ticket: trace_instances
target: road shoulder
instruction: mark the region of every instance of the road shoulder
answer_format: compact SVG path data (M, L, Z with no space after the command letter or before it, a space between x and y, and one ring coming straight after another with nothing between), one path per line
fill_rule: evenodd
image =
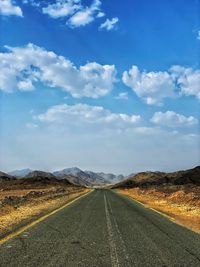
M165 217L166 217L171 221L175 223L185 227L195 232L200 234L200 213L193 213L190 209L183 205L176 205L175 203L171 203L165 199L161 199L161 198L155 200L154 196L145 195L145 193L141 194L133 190L128 189L126 190L122 189L118 189L114 191L122 195L126 196L131 199L137 202L145 207L150 209L160 214Z
M79 192L73 193L60 199L54 200L50 200L42 205L42 204L35 207L32 214L27 214L22 220L18 220L17 223L13 222L12 226L0 233L0 245L4 244L4 243L18 235L24 231L25 231L36 224L44 220L50 216L63 209L70 205L74 202L87 195L93 191L88 189ZM20 213L20 209L16 212Z

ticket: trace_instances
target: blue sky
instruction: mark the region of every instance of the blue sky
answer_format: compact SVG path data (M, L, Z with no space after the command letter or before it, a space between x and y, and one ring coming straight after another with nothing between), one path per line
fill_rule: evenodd
M185 1L181 0L125 1L105 1L95 0L91 1L71 0L44 1L28 0L18 1L4 0L0 4L0 29L1 33L0 44L0 118L1 128L0 133L1 141L0 168L5 171L27 167L35 169L52 170L73 166L96 171L103 171L128 174L132 172L144 170L173 170L192 167L198 164L200 159L199 147L200 55L200 4L198 0Z

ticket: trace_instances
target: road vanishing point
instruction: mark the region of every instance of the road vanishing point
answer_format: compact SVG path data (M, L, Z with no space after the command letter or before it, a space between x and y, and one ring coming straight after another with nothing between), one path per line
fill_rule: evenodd
M12 238L0 246L0 267L22 267L27 266L36 267L45 266L60 267L64 266L69 267L135 267L196 267L200 266L200 235L172 222L171 220L152 210L125 196L120 195L110 190L94 190L94 191L76 201L55 213Z

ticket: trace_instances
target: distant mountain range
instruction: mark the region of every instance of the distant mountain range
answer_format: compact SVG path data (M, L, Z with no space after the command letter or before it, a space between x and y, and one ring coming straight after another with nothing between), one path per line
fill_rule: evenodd
M120 188L143 187L155 186L168 185L181 185L192 184L196 186L200 186L200 165L192 169L178 171L169 173L163 172L152 172L150 171L142 172L125 177L122 175L116 175L108 173L108 174L101 172L84 171L76 167L70 168L66 168L62 170L51 173L47 172L39 171L33 171L29 169L25 169L13 171L8 173L0 172L0 182L8 182L11 180L15 180L24 179L27 183L30 179L33 182L54 183L55 182L67 183L80 186L92 187L95 186L102 186L107 185L111 188Z
M72 167L74 168L66 168L60 171L53 172L53 174L57 177L64 178L66 175L71 176L71 180L74 176L75 177L79 178L80 182L83 182L87 184L85 185L102 185L107 184L114 183L117 181L119 181L125 177L122 175L107 174L102 172L100 173L98 173L90 171L84 171L76 167Z
M30 178L33 176L39 175L39 177L44 176L46 177L45 173L54 177L60 180L64 180L63 179L67 180L71 183L76 185L87 186L100 186L108 184L112 184L120 181L125 178L124 177L123 175L115 175L110 173L106 173L100 172L98 173L90 171L84 171L76 167L71 167L73 168L66 168L62 170L56 171L52 173L41 172L39 171L34 171L30 169L26 169L16 170L8 173L8 175L18 178Z

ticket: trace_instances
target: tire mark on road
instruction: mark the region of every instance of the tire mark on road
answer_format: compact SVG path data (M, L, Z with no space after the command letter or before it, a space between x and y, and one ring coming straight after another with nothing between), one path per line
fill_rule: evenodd
M111 263L112 267L119 267L119 262L117 252L116 246L115 242L114 237L112 226L112 225L109 213L107 201L105 194L104 195L104 199L105 209L106 219L108 234L109 243L110 249Z

